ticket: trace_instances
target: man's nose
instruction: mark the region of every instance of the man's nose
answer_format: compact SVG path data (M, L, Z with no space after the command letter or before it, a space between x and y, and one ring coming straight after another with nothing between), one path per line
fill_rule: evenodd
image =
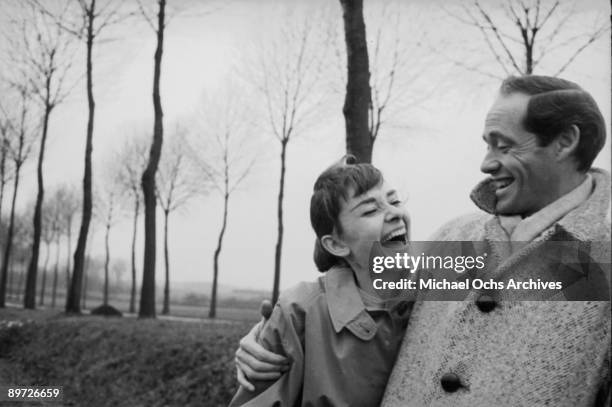
M481 172L488 174L492 174L500 170L501 165L499 161L493 152L489 150L486 155L480 167Z

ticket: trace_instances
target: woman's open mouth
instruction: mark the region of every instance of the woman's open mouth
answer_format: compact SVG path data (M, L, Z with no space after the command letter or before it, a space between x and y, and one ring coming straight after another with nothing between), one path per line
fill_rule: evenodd
M386 247L402 246L407 244L407 233L406 228L402 227L387 234L381 238L381 244Z

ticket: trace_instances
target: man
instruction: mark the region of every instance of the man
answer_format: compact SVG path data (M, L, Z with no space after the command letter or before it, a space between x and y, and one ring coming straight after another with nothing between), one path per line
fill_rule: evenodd
M415 305L403 343L382 404L386 406L584 406L610 405L610 301L502 301L493 294L473 291L464 302L420 302ZM502 84L498 97L487 115L483 137L488 149L480 169L490 176L475 188L471 196L477 206L485 212L460 218L445 224L431 240L489 242L494 260L487 271L489 277L539 275L529 254L548 241L569 241L591 246L591 256L610 264L610 175L604 171L590 168L593 161L605 143L605 125L600 111L590 95L572 82L545 76L508 77ZM261 349L256 348L251 336L244 339L237 354L238 365L251 377L257 376L253 370L268 371L273 359L259 357L262 362L250 363L255 353L261 355ZM607 288L610 276L608 272L605 276Z

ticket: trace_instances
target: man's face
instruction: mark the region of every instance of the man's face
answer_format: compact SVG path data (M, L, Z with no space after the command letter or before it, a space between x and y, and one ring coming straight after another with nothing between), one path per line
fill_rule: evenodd
M348 200L342 203L339 215L339 222L342 229L341 233L336 233L337 237L350 251L348 258L354 261L364 268L368 266L370 252L372 248L372 243L378 241L390 246L401 246L407 244L407 215L396 191L384 183L361 195L353 196L352 190Z
M483 138L487 145L487 153L481 165L481 171L492 176L496 189L495 193L497 199L496 212L503 215L516 215L529 216L559 198L559 184L562 174L555 158L555 142L545 147L538 146L536 135L525 130L522 124L526 112L529 96L518 93L508 95L500 95L487 114Z

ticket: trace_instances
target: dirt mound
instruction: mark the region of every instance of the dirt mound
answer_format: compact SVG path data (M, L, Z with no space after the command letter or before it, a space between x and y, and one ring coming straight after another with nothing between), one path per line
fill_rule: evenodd
M91 315L103 316L114 317L121 317L123 316L121 312L115 308L109 305L101 305L91 310Z

